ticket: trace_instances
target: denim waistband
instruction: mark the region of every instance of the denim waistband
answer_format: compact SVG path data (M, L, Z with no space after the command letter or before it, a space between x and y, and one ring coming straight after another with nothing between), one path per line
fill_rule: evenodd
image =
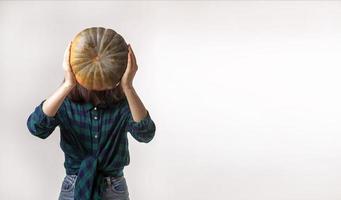
M121 169L117 169L110 171L104 173L104 177L120 177L124 175L123 168ZM75 171L66 170L66 174L69 175L73 175L77 176L79 174Z
M121 179L125 179L124 175L116 176L112 176L108 175L110 176L104 176L103 181L107 184L113 184L117 182L123 180ZM77 178L77 174L67 174L65 178L67 180L72 181L76 179Z
M116 185L116 183L117 183L125 179L125 178L124 176L116 177L106 176L108 177L104 177L104 179L103 179L106 185Z

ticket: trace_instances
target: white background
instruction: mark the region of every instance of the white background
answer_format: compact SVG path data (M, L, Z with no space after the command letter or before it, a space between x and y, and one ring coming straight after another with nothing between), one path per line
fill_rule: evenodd
M1 2L0 4L0 57L1 121L0 158L0 200L33 199L38 200L57 199L65 172L63 167L64 157L59 145L59 127L46 141L30 135L26 125L27 117L42 100L52 94L63 80L62 59L67 43L83 28L98 26L112 28L122 35L133 46L139 66L133 85L157 126L155 138L149 144L139 143L129 135L131 162L125 169L131 200L222 200L341 200L341 95L340 91L341 79L341 1L274 1L166 2L162 1L132 2L66 2Z

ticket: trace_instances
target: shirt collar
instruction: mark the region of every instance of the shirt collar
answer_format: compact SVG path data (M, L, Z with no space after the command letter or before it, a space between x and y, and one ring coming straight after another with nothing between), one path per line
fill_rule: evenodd
M90 111L91 109L95 107L91 102L85 102L83 105L83 106L86 111Z
M99 109L111 108L115 106L115 104L108 105L103 103L97 104L96 106L94 105L90 102L86 102L82 104L84 105L83 106L86 111L90 111L91 110L95 108L93 107L97 107Z

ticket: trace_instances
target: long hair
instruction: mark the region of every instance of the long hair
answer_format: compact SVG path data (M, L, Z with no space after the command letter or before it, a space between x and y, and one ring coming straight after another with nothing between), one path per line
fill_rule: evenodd
M70 92L67 96L71 101L78 103L83 103L90 102L94 105L98 104L99 103L108 105L112 104L115 104L121 100L126 98L120 83L115 87L113 89L100 91L93 90L89 90L82 86L77 82L76 85ZM62 84L66 81L64 77Z

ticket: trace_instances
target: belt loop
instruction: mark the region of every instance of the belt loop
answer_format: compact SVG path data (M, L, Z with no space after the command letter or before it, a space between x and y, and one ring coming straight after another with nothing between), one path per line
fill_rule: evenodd
M111 181L110 177L105 177L106 181L107 184L110 185L111 185Z

